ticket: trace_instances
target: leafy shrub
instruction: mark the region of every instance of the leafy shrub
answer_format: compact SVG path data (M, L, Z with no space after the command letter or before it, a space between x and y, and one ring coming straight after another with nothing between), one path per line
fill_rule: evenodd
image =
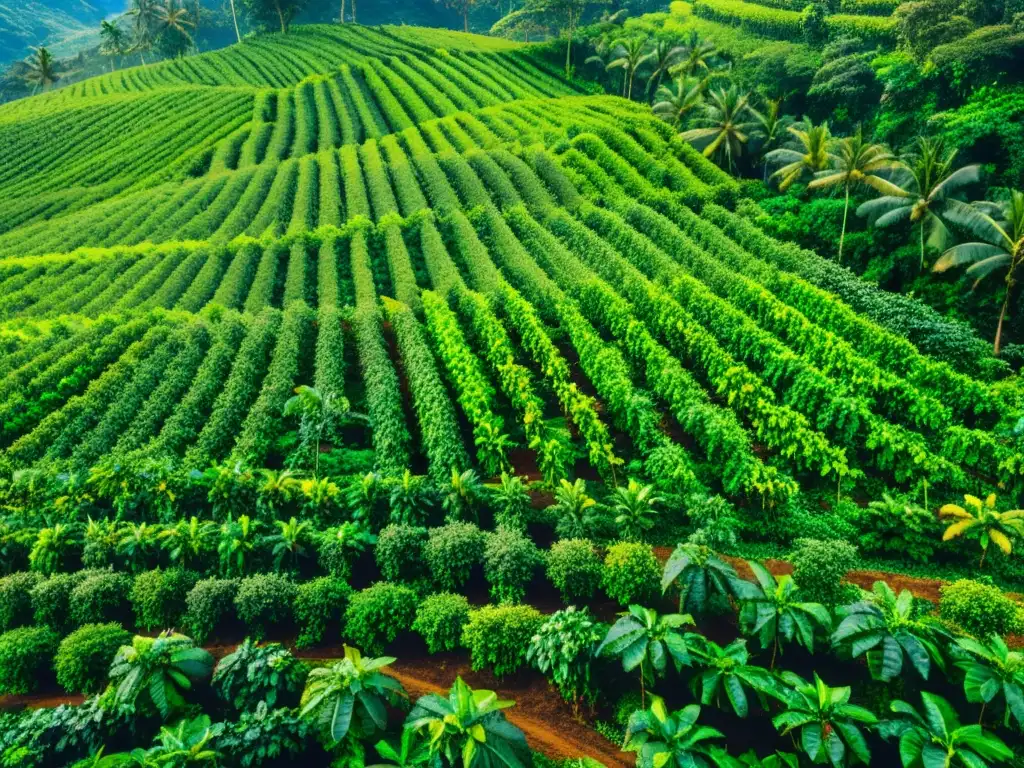
M406 586L387 582L379 582L352 595L345 613L345 636L369 654L378 655L402 632L411 628L414 621L418 599L414 590Z
M26 694L32 692L46 682L58 643L58 635L48 627L21 627L0 635L0 694Z
M489 605L471 611L462 635L462 644L470 651L472 668L476 672L490 667L497 678L512 673L526 663L527 652L531 639L544 621L542 614L531 606L519 605L507 605L493 606Z
M298 695L304 678L305 666L280 644L273 643L261 646L247 639L233 652L220 660L214 670L211 682L218 696L239 711L251 711L264 701L268 707L283 706L292 706L298 703Z
M5 632L16 627L31 623L33 615L31 592L44 578L36 572L18 572L0 578L0 632Z
M195 585L198 579L195 573L176 568L164 570L158 569L144 572L135 577L130 595L137 626L149 631L179 626L187 608L186 601L188 593Z
M857 548L843 540L798 539L790 558L793 568L793 578L800 586L804 601L817 602L827 605L836 605L844 601L842 581L848 571L852 569L857 561Z
M234 601L239 588L240 581L236 579L207 578L199 581L189 592L186 598L187 609L184 622L196 642L202 643L209 639L218 629L223 629L224 622L234 615Z
M852 518L859 532L857 539L860 550L867 554L881 553L928 563L935 551L935 543L941 539L941 526L933 513L906 499L885 494L881 501L872 502L865 508L857 507Z
M294 608L294 617L299 633L296 639L296 648L308 648L322 643L327 626L339 623L344 613L344 607L352 591L347 582L334 576L325 576L298 584Z
M132 585L132 578L126 574L107 571L99 571L87 577L72 589L69 600L71 615L76 626L92 623L116 622L125 624L130 622L129 595Z
M532 540L524 533L516 529L501 526L493 533L487 535L484 550L484 574L490 586L491 597L503 603L519 603L525 595L526 587L532 579L535 572L543 563L542 555Z
M426 528L402 524L390 524L379 532L375 552L376 561L383 577L388 581L411 580L422 575L423 563L423 552L427 537Z
M597 690L591 683L590 671L595 649L605 635L607 629L594 619L586 608L577 611L574 606L553 614L545 620L530 642L527 658L538 670L552 680L566 701L572 702L576 709L581 699L592 703L596 700Z
M73 573L57 573L39 582L31 589L31 598L34 620L36 624L48 626L65 635L73 626L70 610L70 597L72 590L93 572L88 570L81 570Z
M244 578L239 585L234 601L238 618L246 627L250 635L257 639L262 639L270 628L286 624L293 620L293 606L297 593L297 587L289 578L275 574L259 574Z
M560 593L564 602L569 603L589 600L600 584L602 575L602 565L591 541L584 539L564 539L554 543L548 551L546 573L548 578Z
M1024 632L1024 607L1002 593L998 588L967 579L962 579L940 588L939 614L941 618L980 638L986 638L992 634L1003 635Z
M651 546L646 544L624 542L610 546L605 558L602 576L602 586L608 596L623 606L635 603L647 603L658 593L661 577L661 569Z
M469 580L474 566L482 562L485 544L484 535L477 526L471 523L454 522L441 527L431 529L428 534L428 540L424 548L424 558L435 583L443 590L456 591Z
M308 722L300 717L297 710L280 708L271 709L261 702L254 711L242 713L238 721L226 724L225 729L215 742L225 764L253 768L257 768L265 763L290 765L298 763L297 756L305 751L309 727Z
M470 605L464 596L445 592L430 595L418 606L412 628L416 632L424 639L430 654L454 650L459 647L463 629L469 619Z
M106 685L111 664L120 647L130 642L133 635L116 623L87 624L74 631L60 642L54 662L57 682L67 691L73 693L99 693Z

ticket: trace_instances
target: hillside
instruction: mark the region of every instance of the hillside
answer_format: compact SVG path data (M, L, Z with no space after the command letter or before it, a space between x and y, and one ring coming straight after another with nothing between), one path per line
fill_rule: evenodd
M40 2L29 0L25 2L0 2L0 67L27 56L33 46L46 45L58 56L71 56L81 50L98 44L98 28L101 21L108 16L124 10L124 3L119 0L64 0Z
M604 735L624 736L611 715L627 692L658 718L656 684L685 730L699 714L730 737L698 754L731 768L740 752L844 750L896 766L904 748L872 728L896 695L919 701L921 679L937 680L957 624L1019 630L1017 606L992 585L1002 618L978 618L962 605L942 627L910 593L888 599L882 574L876 615L842 576L856 564L855 539L897 567L920 554L945 576L973 575L978 552L946 542L935 509L962 501L979 515L1024 500L1024 452L1011 434L1023 415L1018 380L981 339L917 301L863 281L835 261L771 236L750 217L749 189L642 104L561 69L564 50L421 26L312 25L253 36L221 50L123 69L0 106L0 550L4 553L0 595L0 693L98 693L83 704L0 721L0 755L45 768L108 755L162 739L151 757L217 747L225 765L372 764L381 736L398 737L393 711L404 706L378 670L401 656L453 686L452 699L420 701L408 726L454 746L444 764L491 765L473 751L507 749L509 768L531 764L524 735L498 715L494 697L468 695L449 670L520 689L584 730L598 707ZM850 700L849 680L859 685L840 736L791 736L768 715ZM710 548L738 551L741 544L789 553L806 592L762 569L719 559ZM1024 534L1015 512L984 526L983 550L1005 581L1020 580L1006 533ZM631 23L713 23L750 10L742 0L699 0L700 7ZM239 646L234 683L210 672L245 637L281 641L328 665L309 675L284 648ZM534 660L541 633L587 675L530 687L530 664L550 678L561 668ZM876 621L851 643L831 628L860 611ZM780 9L779 28L747 41L754 47L787 38L790 9ZM265 730L281 742L280 753L254 755ZM775 610L799 613L787 635ZM533 703L530 727L544 728L543 707ZM150 636L173 625L193 638ZM853 23L890 34L865 13ZM999 709L989 725L1011 740ZM962 704L961 681L940 689ZM339 639L381 659L368 663ZM588 731L604 756L615 747ZM247 653L288 655L251 663Z

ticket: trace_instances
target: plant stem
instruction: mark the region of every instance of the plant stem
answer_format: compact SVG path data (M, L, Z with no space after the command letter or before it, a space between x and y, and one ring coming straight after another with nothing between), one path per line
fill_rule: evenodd
M845 233L847 226L849 206L850 192L849 186L847 183L845 194L845 200L844 215L840 243L838 261L841 265L842 261L845 237Z

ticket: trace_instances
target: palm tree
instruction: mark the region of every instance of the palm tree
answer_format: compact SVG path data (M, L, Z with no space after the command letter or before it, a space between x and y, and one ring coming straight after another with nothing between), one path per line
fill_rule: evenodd
M857 131L853 136L839 140L835 147L836 151L830 154L832 168L818 172L815 179L807 186L809 190L824 189L842 186L845 196L844 215L839 249L838 262L842 262L843 250L847 225L851 190L864 185L886 195L899 195L902 189L878 174L898 168L898 164L891 152L883 145L867 143L864 139L862 130L859 126Z
M160 21L160 9L157 0L132 0L132 6L126 13L133 18L134 41L132 49L139 53L141 62L145 67L144 52L152 47L156 29Z
M114 701L119 708L133 708L137 711L143 705L150 705L166 720L170 714L185 707L183 692L191 689L194 683L210 676L214 665L213 658L208 652L195 646L190 637L164 630L157 638L135 636L131 644L120 648L111 664L110 677L114 692Z
M34 93L40 88L45 91L57 81L60 77L56 70L56 64L51 54L46 47L38 47L34 56L30 57L26 63L28 68L22 79L35 84Z
M637 70L647 58L646 48L648 40L637 37L618 41L613 51L614 59L607 64L607 69L620 68L624 71L623 95L628 99L632 99L632 91L635 74Z
M532 763L531 754L523 732L505 719L501 711L515 705L513 701L500 700L493 691L471 689L459 676L445 697L435 693L428 694L418 699L407 718L405 727L414 731L426 729L430 737L430 750L433 755L442 756L446 765L481 766L501 766L505 768L524 768Z
M309 531L310 521L299 522L294 516L288 521L275 521L278 528L278 533L266 537L266 543L271 546L275 572L280 572L286 567L290 570L297 569L300 559L307 554L307 543L310 537Z
M599 525L602 517L600 508L595 500L586 493L586 480L578 478L571 483L562 478L554 492L555 503L547 509L555 517L556 532L560 538L586 538L593 535L595 527Z
M963 766L967 768L984 768L990 761L998 764L1008 762L1013 756L1013 752L997 736L987 733L978 725L962 726L954 709L944 698L927 692L921 692L923 716L909 703L900 700L892 701L890 709L901 717L885 722L878 730L884 738L898 737L900 758L904 768L912 768L919 765L930 766Z
M185 567L193 567L199 563L205 555L215 549L214 539L217 537L218 526L212 521L200 521L195 515L188 520L179 520L173 528L166 528L157 535L163 541L162 546L168 553L168 559L172 565L181 565Z
M116 22L112 23L105 20L101 22L100 38L101 36L101 42L100 53L111 58L111 72L115 71L115 57L119 60L127 51L128 47L126 35L124 31Z
M782 639L791 643L794 639L809 651L813 652L815 634L820 629L831 631L831 617L827 609L819 603L803 602L798 599L798 588L790 575L783 575L776 579L762 564L750 561L748 565L755 576L756 584L743 581L737 582L739 599L741 603L740 620L744 633L758 636L762 649L772 648L771 667L773 670Z
M191 41L191 36L188 28L194 28L195 22L189 17L189 13L183 5L179 7L176 0L167 0L163 6L157 6L158 34L172 31Z
M395 524L420 525L424 523L429 511L429 506L432 499L431 492L424 476L414 475L407 469L400 480L392 487L389 500L390 508L390 521Z
M220 538L217 549L222 570L225 575L244 575L247 567L249 557L255 550L258 538L256 531L259 523L253 520L247 515L240 515L236 522L229 514L228 519L221 525Z
M831 638L834 646L849 647L853 658L866 653L870 672L875 679L887 682L902 674L904 655L923 679L927 680L933 662L944 670L944 663L938 642L950 636L939 619L929 616L916 617L912 594L907 590L902 590L898 597L884 581L874 583L872 597L838 610L844 617Z
M695 635L689 646L697 667L705 669L702 673L691 678L691 687L694 695L698 697L702 705L714 704L719 707L723 688L733 710L738 717L746 717L749 711L748 695L745 688L749 688L760 694L778 694L778 684L775 677L767 669L749 664L749 655L745 639L736 639L725 648L700 635Z
M708 547L690 543L678 545L666 562L661 581L663 593L674 583L678 584L680 591L679 609L698 614L706 612L710 598L715 594L726 597L734 592L739 579L734 569L727 563L716 556Z
M984 502L974 495L964 494L966 508L953 504L947 504L940 508L940 516L956 519L944 532L943 541L947 541L965 534L968 536L979 535L982 551L979 567L983 565L990 542L994 543L1007 556L1011 554L1013 546L1010 536L1024 536L1024 510L1014 510L1006 512L996 512L996 494L990 494Z
M918 139L916 152L909 155L903 160L904 172L895 180L901 191L897 194L888 194L875 200L864 203L858 210L858 215L866 216L874 226L887 227L902 221L909 221L919 228L921 268L923 269L926 246L925 228L930 228L926 244L938 250L944 249L949 239L949 232L942 219L955 209L962 212L969 207L955 197L964 186L977 182L980 177L980 166L974 165L954 170L956 150L946 152L943 141L923 138Z
M851 690L849 686L832 688L824 683L815 672L813 684L792 672L787 671L780 674L780 680L790 688L781 692L779 698L787 707L771 721L783 736L799 729L800 735L796 742L815 764L830 761L833 766L843 766L847 749L863 763L870 764L870 751L861 729L861 725L876 725L879 719L867 709L849 703Z
M763 162L764 167L763 180L767 184L768 170L767 153L777 148L784 134L792 124L792 118L781 113L782 99L767 100L767 110L763 112L751 109L759 125L756 131L761 140L760 152L764 155Z
M749 140L749 134L756 126L749 109L749 94L742 94L735 86L728 89L721 88L710 93L702 115L696 121L701 126L680 134L680 138L697 146L704 146L703 153L705 157L717 156L720 165L724 161L731 174L736 161L741 155Z
M595 656L600 656L604 653L621 657L624 671L629 672L639 667L640 673L642 707L646 707L646 680L653 680L665 672L667 659L671 658L677 669L691 664L687 635L681 631L681 627L695 624L691 615L679 614L659 615L655 610L632 605L609 630L604 639L595 651Z
M475 510L478 503L485 495L484 487L477 474L474 470L470 469L460 473L454 467L451 471L451 479L449 489L442 501L442 506L446 513L446 520L451 521L467 521L476 516Z
M805 117L802 123L786 129L793 139L789 146L778 149L768 153L765 158L766 162L782 164L782 166L772 174L771 178L780 178L779 189L784 192L806 175L815 174L826 169L830 164L829 146L831 135L827 121L815 126L809 118Z
M396 679L379 671L384 667L394 663L396 659L392 657L364 658L357 649L345 645L345 657L331 666L317 668L309 673L301 701L300 717L315 724L320 730L329 745L334 746L343 740L352 728L353 716L358 706L362 716L357 721L361 738L371 735L376 730L384 730L387 725L386 703L394 704L406 695L403 687Z
M665 76L681 55L685 52L684 48L666 40L659 40L645 58L645 62L651 62L653 68L645 88L645 96L649 96L652 92L657 93Z
M645 486L630 478L626 487L616 487L610 497L611 506L616 514L615 523L622 538L628 541L641 541L646 533L654 527L655 507L661 503L661 499L655 495L653 486Z
M629 719L626 732L624 750L638 753L636 764L640 768L651 768L670 765L680 768L714 766L718 768L734 765L734 761L722 749L711 747L704 743L713 739L725 739L724 734L713 728L697 725L701 706L692 704L670 714L661 698L653 695L651 708L635 711Z
M955 646L966 652L968 656L955 662L965 672L964 689L966 697L969 702L982 704L982 713L979 722L983 719L985 707L998 696L1002 696L1005 703L1004 726L1008 728L1011 714L1019 726L1024 726L1024 652L1010 651L1004 640L998 634L992 634L986 643L972 638L958 638Z
M696 31L693 31L679 56L682 60L670 68L669 73L673 76L681 74L685 76L697 76L702 73L706 75L712 71L718 52L717 47L709 41L702 41Z
M652 108L654 114L662 120L669 123L677 130L681 129L684 121L690 114L698 112L704 106L704 93L707 81L684 77L680 75L674 82L674 88L664 85L659 88L655 96L655 102Z
M951 267L971 263L966 273L979 281L996 270L1006 268L1006 292L998 323L993 352L997 355L1001 352L1002 329L1016 282L1015 271L1024 259L1024 192L1013 191L1009 199L999 204L987 203L976 203L970 207L956 206L947 211L947 217L980 237L983 241L960 244L943 254L932 269L941 272Z

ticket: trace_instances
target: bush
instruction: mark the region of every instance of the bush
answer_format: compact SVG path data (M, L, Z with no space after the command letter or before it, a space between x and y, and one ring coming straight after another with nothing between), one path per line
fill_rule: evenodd
M407 586L385 582L379 582L352 595L345 613L345 636L368 655L380 655L391 642L402 632L411 629L415 616L418 599L415 591Z
M31 592L44 578L36 572L18 572L0 578L0 632L4 632L32 622L33 614Z
M392 524L381 530L378 536L375 552L376 562L384 579L389 581L412 580L422 575L423 567L423 552L427 537L426 528L402 524Z
M565 603L584 602L590 599L600 584L602 575L602 568L600 560L591 541L587 539L564 539L554 543L548 552L546 572L548 578L559 591Z
M865 508L856 507L850 516L859 531L857 540L860 550L867 554L884 554L925 563L931 560L937 542L941 540L941 524L933 513L903 497L894 497L884 494L881 501L872 502Z
M965 631L980 638L986 638L992 634L1004 635L1024 632L1024 607L1002 593L998 588L967 579L962 579L940 588L939 614L941 618L958 626Z
M595 651L607 632L607 627L596 621L586 608L579 610L572 606L548 617L531 640L527 658L537 669L554 683L566 701L572 702L575 711L581 699L592 704L596 703L598 688L591 684L591 666Z
M70 693L98 693L106 686L111 663L119 648L131 642L132 634L116 623L86 624L70 634L59 643L54 663L57 683Z
M209 578L200 581L191 589L186 598L187 609L184 622L194 640L200 644L206 642L218 629L222 629L226 620L234 614L234 601L239 588L239 579L230 579Z
M130 623L129 596L132 586L132 580L129 575L110 571L99 571L82 580L70 593L69 602L71 615L75 626L81 626L85 624L114 622L125 624Z
M790 558L793 568L793 580L799 584L804 601L823 603L832 607L844 601L842 581L848 571L852 569L857 561L857 548L845 541L839 540L798 539Z
M525 595L526 587L532 579L535 572L543 563L542 555L532 540L524 533L516 529L500 526L497 531L486 536L484 552L484 574L489 584L492 598L502 603L520 603Z
M609 597L624 606L635 603L647 603L658 594L661 578L661 568L650 545L637 543L625 542L611 546L605 558L602 576L602 586Z
M257 645L248 638L230 654L221 659L214 670L211 683L219 697L239 711L253 711L263 702L268 708L293 706L298 704L298 695L306 669L286 648L279 644Z
M36 624L48 626L61 634L66 634L73 626L70 610L70 595L74 588L94 572L83 570L72 573L57 573L37 583L31 592L31 598L34 620Z
M296 648L307 648L320 644L323 640L327 627L332 624L339 624L344 612L345 605L352 591L350 586L342 579L332 576L325 576L298 584L294 608L294 618L299 632L296 641Z
M287 624L293 620L293 605L297 595L297 587L289 578L275 574L259 574L244 578L239 585L234 602L238 618L246 627L249 634L257 640L262 639L270 628Z
M428 540L424 548L424 557L434 581L442 590L455 591L469 581L474 566L482 562L485 543L484 534L472 523L454 522L441 527L431 529L428 533Z
M165 570L159 569L144 572L135 577L130 595L137 626L148 631L175 627L180 625L187 608L186 601L189 592L198 580L197 574L177 568Z
M21 627L0 635L0 694L26 694L35 690L47 680L58 643L58 635L48 627Z
M430 654L458 649L464 626L468 623L470 609L468 601L464 596L450 593L438 593L429 596L418 606L412 627L424 640Z
M532 638L539 629L545 617L533 607L522 605L508 605L494 606L488 605L470 612L468 622L463 630L462 643L470 652L472 669L477 672L491 667L494 676L501 677L514 672L526 663L527 652Z

